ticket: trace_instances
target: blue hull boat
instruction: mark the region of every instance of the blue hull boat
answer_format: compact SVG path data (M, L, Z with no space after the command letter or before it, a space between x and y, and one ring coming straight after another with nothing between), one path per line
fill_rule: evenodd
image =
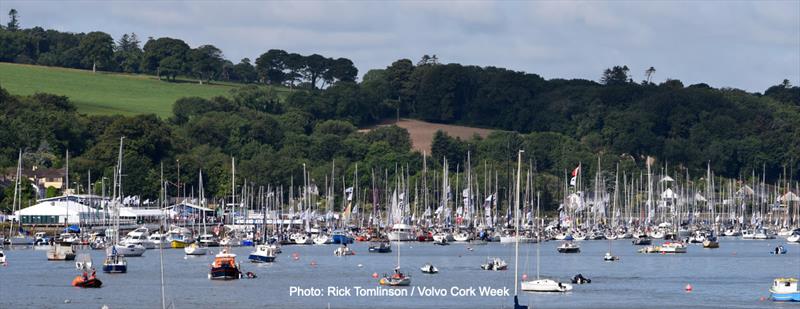
M771 294L771 298L775 301L800 302L800 292L796 292L798 293L773 293Z
M332 242L335 244L350 244L354 242L354 238L347 236L343 234L333 234L332 237Z
M126 273L127 271L127 265L121 265L112 264L108 265L103 265L102 271L108 273Z
M251 262L258 263L271 263L275 261L275 256L269 256L254 254L250 254L248 258Z

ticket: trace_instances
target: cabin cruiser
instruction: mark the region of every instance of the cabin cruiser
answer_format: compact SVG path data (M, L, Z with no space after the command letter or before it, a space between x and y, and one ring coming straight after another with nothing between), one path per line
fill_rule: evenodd
M580 246L572 242L568 241L563 243L556 250L560 253L579 253L580 251Z
M194 240L191 232L188 228L173 226L167 233L166 239L169 244L171 248L183 248L195 241Z
M255 251L251 252L248 257L249 260L254 263L270 263L275 261L277 252L273 246L265 244L257 245Z
M166 246L168 247L169 245L169 241L167 241L167 239L166 234L162 234L157 232L152 234L148 237L149 241L153 243L155 247L162 248Z
M455 240L452 234L448 232L444 231L443 231L435 233L432 237L434 242L451 242Z
M110 248L106 250L109 252L114 251L118 254L127 257L135 257L142 256L145 251L145 247L139 244L121 244L117 245L114 245Z
M687 247L684 243L680 242L666 242L660 246L660 252L665 253L686 253L687 251Z
M50 248L47 252L47 256L48 260L75 260L76 255L72 247L72 242L55 242Z
M140 245L146 249L154 249L156 246L155 242L149 239L149 233L147 227L140 227L128 233L124 239L120 240L120 244L125 245L132 244L136 244Z
M775 301L783 301L800 302L800 289L798 289L798 279L794 278L776 278L773 282L773 284L769 291L770 291L772 300Z
M290 236L290 240L291 239L293 243L298 244L305 245L314 243L312 238L309 234L305 233L295 233L291 235Z
M416 240L415 235L414 227L406 224L399 223L392 226L391 230L388 234L389 241L412 241Z
M200 246L197 241L183 248L186 255L206 255L209 251L207 247Z
M374 243L370 245L368 249L370 253L371 252L384 253L388 253L392 251L389 242L381 242L377 243Z
M334 244L349 244L354 242L354 238L349 235L345 231L335 230L331 235L332 240Z
M199 237L199 241L202 246L209 247L216 247L220 245L219 242L216 237L212 234L204 234Z

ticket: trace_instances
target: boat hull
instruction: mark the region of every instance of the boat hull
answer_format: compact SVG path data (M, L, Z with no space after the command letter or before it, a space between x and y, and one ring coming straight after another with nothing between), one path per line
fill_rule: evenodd
M255 254L250 254L248 258L251 262L256 263L270 263L274 262L276 257L274 256L259 255Z
M792 302L800 302L800 292L790 293L773 293L775 292L771 293L771 297L773 301Z
M103 272L108 273L126 273L127 271L127 265L117 264L105 264L107 265L103 265L102 270Z
M236 280L241 278L241 273L237 268L225 267L218 267L212 268L209 274L209 279L214 280Z

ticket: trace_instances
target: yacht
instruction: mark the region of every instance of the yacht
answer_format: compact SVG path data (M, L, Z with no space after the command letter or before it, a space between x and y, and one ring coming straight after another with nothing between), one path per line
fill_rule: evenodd
M207 247L200 246L196 241L188 246L184 247L185 254L188 255L205 255L209 252Z
M74 260L76 256L74 251L70 242L55 242L50 248L47 252L47 256L48 260Z
M264 244L256 245L256 250L250 253L248 257L249 260L254 263L270 263L275 261L277 252L273 246Z
M412 241L416 240L415 233L413 226L405 224L400 223L392 226L391 230L388 234L389 241Z
M521 284L521 290L525 291L536 292L566 292L570 291L574 288L571 284L563 283L550 279L538 279L540 280L524 281Z
M204 234L199 237L199 241L202 246L209 247L216 247L220 245L218 239L212 234Z
M687 253L687 247L684 243L680 242L666 242L660 246L660 252L665 253Z
M561 244L556 250L560 253L580 253L580 246L572 242L567 241Z
M136 244L140 245L146 249L154 249L156 246L155 242L149 239L149 233L147 227L140 227L133 231L129 232L125 238L120 241L120 244L126 245L131 244Z

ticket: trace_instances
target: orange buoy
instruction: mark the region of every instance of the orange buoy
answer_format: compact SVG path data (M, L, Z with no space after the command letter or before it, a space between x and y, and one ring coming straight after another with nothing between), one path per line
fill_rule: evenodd
M293 260L297 261L297 259L298 261L300 257L298 253L296 252L295 252L291 254L293 255L292 256Z
M694 289L693 288L691 284L687 284L685 287L686 292L690 292Z
M372 277L377 279L379 276L377 272L376 272L372 274Z

